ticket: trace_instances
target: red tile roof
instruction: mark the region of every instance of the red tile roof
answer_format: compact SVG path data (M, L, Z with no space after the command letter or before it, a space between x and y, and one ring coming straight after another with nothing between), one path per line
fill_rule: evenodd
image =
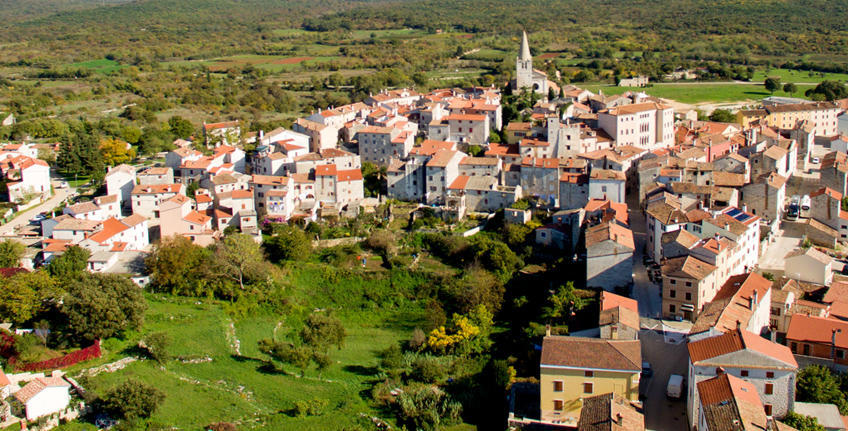
M602 291L600 296L601 304L601 309L602 311L620 306L634 311L638 312L638 304L636 300L612 293L606 291Z
M835 346L842 349L848 348L848 322L834 319L824 318L804 315L795 313L792 317L786 336L787 340L817 343L830 345L832 340L833 330L838 330L835 335Z
M338 181L343 182L357 181L364 180L360 169L352 169L350 170L343 170L337 171L337 175Z
M687 347L692 362L697 363L730 353L748 349L785 363L793 368L797 368L798 364L789 348L783 345L775 343L749 331L738 329L718 336L711 337L688 343Z

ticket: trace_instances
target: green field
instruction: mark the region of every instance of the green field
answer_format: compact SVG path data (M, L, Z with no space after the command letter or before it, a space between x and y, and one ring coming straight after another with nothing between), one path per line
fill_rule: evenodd
M78 69L87 69L97 73L108 74L126 67L113 60L105 59L100 59L94 60L69 64L68 67Z
M607 84L591 84L582 86L592 92L603 91L606 95L619 94L629 91L642 91L652 96L669 99L688 104L705 103L740 102L748 100L758 100L773 95L760 84L708 83L659 83L651 86L642 88L634 87L620 87ZM782 96L803 97L804 92L813 86L807 85L798 85L798 91L794 94L789 94L782 91L775 91L774 96Z
M848 74L816 72L784 69L771 69L767 71L762 70L758 70L754 73L753 82L762 82L768 77L779 77L782 83L817 83L826 80L848 81Z
M238 314L227 313L231 306L225 302L149 294L144 333L165 332L170 336L170 355L187 358L210 357L212 361L192 364L173 359L163 366L151 360L138 361L119 371L82 379L87 389L100 393L130 377L152 384L167 393L167 398L149 422L187 430L200 430L205 425L219 421L240 422L239 429L308 430L342 429L363 422L360 412L390 420L391 416L374 410L367 395L373 381L378 352L410 335L417 322L423 321L424 309L415 303L366 309L361 306L333 306L343 301L343 291L368 290L368 281L361 278L347 278L332 286L321 287L323 278L318 266L308 264L290 274L291 292L297 299L290 312L278 314L261 308ZM343 349L330 352L335 364L319 376L316 370L309 370L302 379L296 370L286 367L285 372L271 369L257 347L258 340L276 335L280 338L298 324L300 314L318 307L334 309L345 325L348 334ZM79 365L68 371L73 376L78 370L125 357L141 335L130 334L126 341L111 339L104 341L105 357ZM322 415L296 418L289 413L295 401L320 399L330 402ZM86 429L76 424L70 424L61 430ZM240 348L236 353L236 338Z

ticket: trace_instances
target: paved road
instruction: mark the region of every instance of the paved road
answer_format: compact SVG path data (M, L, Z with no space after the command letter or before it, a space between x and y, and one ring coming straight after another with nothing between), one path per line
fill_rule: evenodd
M64 199L68 197L72 190L68 189L54 189L54 196L42 203L19 214L10 222L4 225L0 226L0 235L11 235L17 227L27 225L31 219L40 213L51 210L58 206Z
M688 429L685 408L685 400L670 400L665 396L666 385L671 374L687 375L688 354L685 343L666 343L666 337L651 330L641 330L640 334L643 360L651 363L654 372L652 377L646 380L646 398L644 402L644 408L647 430L666 431L683 431Z
M646 218L640 208L638 200L638 192L634 191L627 196L627 200L630 226L634 236L635 251L633 261L634 286L632 296L639 303L639 316L655 318L661 314L661 305L660 287L649 280L642 259L646 242Z

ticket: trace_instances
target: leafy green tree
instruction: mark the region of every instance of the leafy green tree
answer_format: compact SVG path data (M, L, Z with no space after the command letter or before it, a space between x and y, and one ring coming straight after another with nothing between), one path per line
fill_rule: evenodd
M812 365L803 369L798 373L798 377L796 385L796 398L798 401L819 403L829 403L837 405L842 414L848 413L848 402L846 402L845 395L840 388L840 383L837 377L828 368L818 365Z
M471 248L472 256L487 269L492 270L502 282L506 282L511 278L515 271L523 266L523 262L519 256L504 243L487 237L478 236L472 241Z
M187 139L193 135L195 131L193 124L189 121L179 116L172 116L168 121L168 127L171 133L172 133L177 137L183 139Z
M154 414L165 398L165 394L155 387L135 379L128 379L122 383L108 390L100 400L100 407L114 418L131 420L147 418Z
M15 240L8 239L0 242L0 268L15 268L20 266L20 260L23 256L26 248L24 244Z
M796 93L798 90L797 86L793 83L787 83L783 85L783 90L785 93L792 94Z
M584 298L579 297L575 292L574 283L570 281L563 285L561 285L548 299L547 305L543 308L543 317L548 320L557 323L563 323L569 320L573 314L586 306L587 302Z
M74 245L65 250L63 254L53 259L47 267L49 274L58 280L67 281L86 271L88 259L91 255L90 251L81 247Z
M196 245L182 235L162 239L145 261L145 265L150 272L152 284L155 290L183 296L198 296L211 294L206 278L207 271L211 263L211 253L206 249Z
M346 332L340 320L332 316L319 313L312 313L307 319L303 327L294 337L293 342L278 341L273 339L263 339L258 342L258 347L261 352L269 356L274 360L291 365L298 369L302 377L313 362L320 373L327 369L332 363L329 353L329 348L334 345L340 349L343 345L346 336Z
M842 99L848 97L848 88L841 82L829 80L824 80L814 88L806 91L805 95L811 99L820 101L825 100L830 101L838 99Z
M168 351L170 340L167 333L163 332L155 332L144 337L144 339L139 342L139 347L140 347L147 351L148 355L159 363L162 364L166 362L170 359L170 355Z
M215 245L214 254L214 261L218 273L238 283L241 290L245 291L245 284L258 280L267 275L263 270L266 262L260 246L250 235L238 233L227 236L221 241Z
M779 78L771 77L765 79L764 83L765 89L769 91L773 94L776 91L780 89L780 82Z
M375 197L386 192L386 167L382 167L366 162L362 162L361 171L363 176L365 193L365 197Z
M736 118L734 114L727 110L721 109L716 109L710 114L709 119L711 121L719 122L732 123L736 121Z
M791 411L790 410L782 420L783 423L799 431L825 431L825 428L819 424L817 418L803 415Z
M460 312L465 313L470 312L478 306L483 305L489 310L496 312L501 308L505 290L503 284L500 280L491 273L479 267L471 267L464 272L462 276L447 282L445 288L451 299L449 302L457 305Z
M90 175L99 181L105 174L105 166L100 146L99 138L91 128L90 124L85 123L77 126L75 132L65 137L59 148L59 153L56 161L59 171L67 175Z
M275 226L273 231L274 235L262 243L271 261L278 262L288 260L302 260L309 256L311 252L312 245L311 241L303 230L295 226L285 224Z
M66 293L62 305L62 311L68 322L68 330L79 338L90 341L121 335L124 331L138 328L142 325L144 312L148 307L141 290L126 277L114 274L84 273L66 281Z
M0 316L5 321L9 321L19 324L27 322L41 310L45 300L53 298L59 294L56 284L52 278L44 271L36 271L29 273L20 273L4 280L3 287L0 291Z

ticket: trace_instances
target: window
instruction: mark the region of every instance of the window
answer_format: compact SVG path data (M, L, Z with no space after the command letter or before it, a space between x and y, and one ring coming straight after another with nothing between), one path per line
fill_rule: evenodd
M768 404L765 404L764 407L765 412L767 416L771 416L772 414L772 405Z
M563 382L561 381L554 381L553 384L553 391L556 392L562 392L563 390Z
M691 287L692 286L692 282L688 281L686 283L685 281L685 285L688 287Z
M768 395L774 394L773 393L773 384L771 383L767 383L765 384L764 393Z
M594 376L594 372L589 370L588 370L584 372L584 377L592 377Z
M669 293L669 297L671 298L675 298L676 296L676 290L670 290Z
M748 370L741 370L740 374L742 378L743 377L748 377L749 375L749 374Z
M584 383L583 386L583 390L585 394L592 394L593 392L593 383Z
M669 312L671 313L675 313L675 305L671 304L673 305L669 305Z
M690 292L686 292L685 295L685 299L687 300L691 300L691 294Z
M554 410L557 411L562 411L563 409L563 401L561 400L554 400Z
M671 282L669 283L673 285L676 284L676 281L677 280L673 279L668 280Z
M770 372L766 372L766 378L770 378L768 379L774 378L774 372L768 371Z

